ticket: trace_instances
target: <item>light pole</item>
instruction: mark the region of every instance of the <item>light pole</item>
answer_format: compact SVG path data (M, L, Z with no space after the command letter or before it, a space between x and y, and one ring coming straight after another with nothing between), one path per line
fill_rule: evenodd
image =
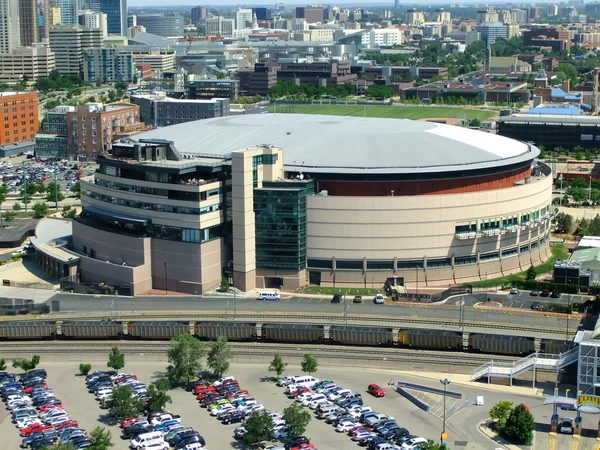
M165 295L168 296L168 289L167 272L167 264L165 261L164 265L165 283Z
M566 326L565 342L567 342L569 338L569 322L571 311L571 306L570 308L571 302L571 294L569 294L568 297L567 319Z
M55 191L55 210L58 211L58 192L59 186L57 182L57 174L55 169L54 174L54 181L55 187L54 185Z
M563 187L563 178L564 180L562 173L561 173L558 179L559 179L560 183L560 188L559 203L559 207L563 206L562 205Z
M446 444L447 439L446 426L446 395L447 387L450 383L450 381L446 378L445 378L441 380L440 381L444 387L443 404L443 429L441 435L441 443L442 445Z

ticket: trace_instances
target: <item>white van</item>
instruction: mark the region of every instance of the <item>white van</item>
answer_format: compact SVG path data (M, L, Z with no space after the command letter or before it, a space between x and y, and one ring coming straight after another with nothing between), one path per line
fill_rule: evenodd
M130 446L131 449L140 449L150 445L166 442L165 441L162 433L158 431L154 431L152 432L144 433L139 435L132 440Z
M315 378L311 376L297 376L299 377L294 377L291 384L311 388L317 383L319 382L319 379Z
M268 291L260 291L258 295L258 300L263 300L280 301L281 299L280 295L276 292Z

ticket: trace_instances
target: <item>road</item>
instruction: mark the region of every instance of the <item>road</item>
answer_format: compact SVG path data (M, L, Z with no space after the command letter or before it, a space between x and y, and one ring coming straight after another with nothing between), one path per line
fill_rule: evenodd
M384 317L412 317L446 319L450 321L459 321L460 306L456 304L440 305L427 305L404 303L389 305L376 305L370 302L359 304L331 304L328 298L311 298L294 296L279 302L268 302L245 298L185 296L117 297L108 296L58 293L47 302L58 301L61 312L92 311L108 312L115 311L218 311L231 313L235 310L253 313L282 313L286 312L320 314L342 313L346 310L349 315L366 314ZM548 313L525 311L521 309L507 308L503 310L463 306L464 320L515 325L534 325L560 328L569 326L575 330L577 322L572 318L568 319L562 315ZM466 303L474 303L473 299L466 295Z

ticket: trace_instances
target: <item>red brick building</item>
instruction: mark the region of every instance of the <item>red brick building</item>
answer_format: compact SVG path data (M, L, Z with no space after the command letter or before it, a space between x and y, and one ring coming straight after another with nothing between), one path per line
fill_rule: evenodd
M0 92L0 123L4 125L0 131L0 146L34 140L39 127L38 114L38 96L36 92L25 92L21 93L11 92Z

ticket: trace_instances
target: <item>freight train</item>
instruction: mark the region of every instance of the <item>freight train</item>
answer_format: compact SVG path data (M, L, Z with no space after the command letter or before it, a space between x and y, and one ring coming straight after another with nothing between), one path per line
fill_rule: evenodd
M572 348L573 344L558 340L475 333L463 333L456 331L408 328L404 329L369 326L320 325L280 323L245 323L221 321L205 322L183 321L79 321L75 320L55 321L48 320L31 322L22 321L0 323L0 340L40 340L131 339L166 340L183 333L189 333L202 340L213 340L224 334L231 341L253 341L295 343L315 343L360 346L374 346L407 347L434 350L450 350L512 355L526 355L537 351L554 354L565 352Z

